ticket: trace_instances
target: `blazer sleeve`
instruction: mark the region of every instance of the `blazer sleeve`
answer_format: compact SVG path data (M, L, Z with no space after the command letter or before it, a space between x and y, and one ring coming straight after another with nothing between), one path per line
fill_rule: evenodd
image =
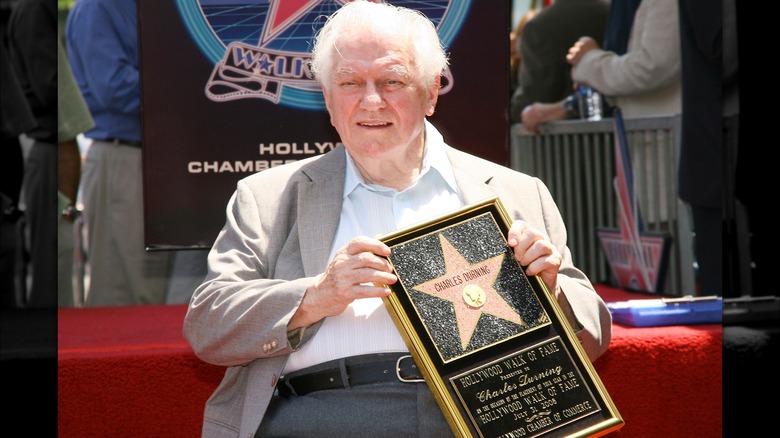
M592 284L585 274L573 264L571 252L567 245L567 233L562 217L552 196L545 184L537 178L535 179L541 207L541 216L544 222L544 229L554 246L558 249L562 256L562 261L558 274L558 283L567 300L576 319L576 323L573 327L580 342L590 360L594 361L607 350L611 340L612 317L609 311L601 297L597 294Z
M584 55L580 63L572 69L572 78L575 82L586 84L608 96L622 96L642 93L654 90L672 82L678 77L681 67L679 28L679 14L676 0L643 0L636 15L629 43L629 50L623 55L599 49L590 51Z
M280 226L289 228L289 218L273 219L280 215L262 214L267 208L260 208L254 192L244 181L240 181L228 204L225 224L214 243L208 257L208 272L204 281L194 292L183 324L183 334L198 357L207 362L222 366L244 365L255 359L287 354L300 344L303 334L307 339L316 332L318 325L307 328L306 333L293 333L298 336L288 341L287 324L302 300L306 288L315 280L304 276L300 261L285 259L288 279L274 278L273 263L281 257L282 237L288 235L280 231Z

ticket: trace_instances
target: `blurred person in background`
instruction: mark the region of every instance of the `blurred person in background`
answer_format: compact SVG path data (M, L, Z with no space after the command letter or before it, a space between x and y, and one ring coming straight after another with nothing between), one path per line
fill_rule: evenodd
M584 35L569 50L566 59L572 66L571 78L575 83L594 88L608 99L613 106L619 107L625 118L680 114L681 109L680 44L679 15L676 0L641 0L635 15L626 51L623 55L615 51L602 49L597 41Z
M86 306L103 306L165 304L172 255L168 252L150 252L145 249L143 202L141 126L141 107L136 0L77 0L68 14L65 31L67 53L73 74L94 120L95 127L84 134L90 143L83 165L80 189L84 206L83 215L87 231L87 256L90 269L89 287L86 294Z
M566 59L572 66L572 79L575 84L592 88L601 95L609 107L620 107L624 119L681 115L682 107L682 95L679 14L676 0L642 0L631 2L612 2L609 26L620 26L622 38L608 37L607 41L615 50L604 49L591 37L581 37L569 50ZM630 138L631 159L634 172L634 189L638 196L643 218L670 226L670 203L677 199L676 184L676 169L659 168L658 163L667 162L675 151L646 146L655 142L648 132L640 136ZM522 123L529 132L538 133L540 126L551 121L580 117L572 95L565 99L551 103L536 102L525 109ZM649 176L660 172L671 172L668 178L661 175L659 183L652 182ZM617 50L621 50L625 40L625 52L621 54ZM609 29L605 34L612 35L613 30ZM691 294L695 291L682 291ZM631 20L630 26L625 20Z
M522 32L527 23L537 14L538 9L532 8L525 12L515 27L510 34L510 96L514 93L518 85L520 64L522 60L520 54L520 46L522 39Z
M635 14L625 54L602 49L591 37L580 38L570 50L567 59L572 65L572 78L575 83L595 89L613 106L620 108L623 118L672 116L679 115L682 110L682 93L679 14L677 0L641 0ZM644 136L629 139L632 165L634 169L634 188L639 198L643 216L654 221L667 222L670 216L669 207L670 200L677 200L675 170L657 184L642 177L659 171L657 163L667 162L676 151L645 146L654 143L653 135L645 132ZM686 294L696 291L681 291Z
M605 32L603 47L603 51L620 56L625 55L628 50L629 40L640 41L644 37L640 34L632 34L636 13L642 0L619 0L610 2L610 7ZM571 89L569 95L559 101L536 101L524 108L522 120L523 125L530 133L538 133L539 127L551 121L580 118L576 89ZM610 117L614 102L603 100L604 117ZM576 47L585 49L598 48L597 42L584 48L583 45L589 39L585 38ZM642 52L636 52L633 56L642 56ZM573 44L566 55L575 47ZM584 49L581 54L585 53Z
M534 102L555 102L564 99L572 90L571 66L567 63L565 57L570 47L582 36L590 36L601 43L603 38L609 12L609 2L605 0L557 0L539 12L524 26L518 54L522 60L518 71L517 86L510 100L510 122L514 123L522 121L522 109Z
M737 121L728 119L735 111L737 96L729 95L728 105L724 106L724 91L736 92L735 87L737 67L736 52L736 29L731 29L729 44L733 45L727 58L723 57L724 39L724 18L735 20L733 16L724 15L724 10L707 0L678 0L679 7L682 66L682 119L680 157L677 176L679 197L689 206L693 223L694 239L694 251L697 263L698 295L723 295L723 233L724 227L723 208L730 200L724 199L724 177L729 179L727 185L733 187L733 172L724 175L724 141L729 139L728 131L723 129ZM723 0L723 7L733 6L733 0Z
M76 136L96 126L72 74L65 50L58 37L57 43L58 69L58 159L58 210L61 211L58 224L58 307L71 307L81 303L84 297L74 298L74 236L75 231L74 223L78 218L80 212L76 205L81 169L81 156Z
M20 208L21 189L24 176L24 160L19 136L36 126L36 121L25 97L10 61L6 41L5 23L3 23L2 42L0 46L0 131L2 138L0 145L0 203L2 218L0 233L0 309L13 309L22 307L25 301L26 289L24 274L26 246L22 233L24 228L24 213Z
M57 307L57 223L60 213L57 200L58 183L57 100L57 64L55 48L57 41L57 3L51 0L19 0L13 4L8 24L8 47L12 65L36 121L35 127L24 132L22 138L25 154L24 178L21 197L29 232L31 283L25 307Z

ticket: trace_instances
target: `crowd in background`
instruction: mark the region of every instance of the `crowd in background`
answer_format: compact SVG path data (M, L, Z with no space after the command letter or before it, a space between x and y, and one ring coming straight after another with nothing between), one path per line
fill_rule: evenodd
M17 84L24 101L17 99L12 112L3 112L3 136L16 147L3 147L3 166L9 182L3 190L4 220L3 277L14 293L3 293L4 306L134 305L186 302L189 296L180 290L192 288L205 272L205 253L196 254L182 272L175 269L187 257L176 252L148 252L143 246L141 170L140 96L135 11L135 2L78 0L72 12L73 1L60 1L61 11L54 10L52 1L2 0L5 69L12 64L15 70L3 76L4 90ZM725 206L732 220L747 220L747 209L737 200L724 200L722 180L733 195L733 161L726 179L711 177L722 170L721 135L708 127L723 125L730 134L723 137L735 152L739 111L733 93L719 94L720 77L736 78L737 62L721 66L721 62L733 61L736 44L720 47L721 34L737 35L734 29L723 29L723 13L717 8L696 9L699 2L691 0L575 0L531 1L511 33L511 86L509 104L510 122L523 124L531 133L554 121L580 117L576 87L590 87L603 98L605 117L611 108L620 107L624 118L682 114L683 123L678 196L690 206L698 237L696 250L702 293L733 294L738 280L728 280L726 293L719 279L721 252L721 211ZM55 138L56 66L53 55L45 56L37 48L53 46L56 38L62 44L77 87L88 108L78 150L75 138ZM111 186L110 166L121 166L126 171L123 184ZM686 82L693 71L711 71L705 78ZM733 11L732 0L724 0L724 11ZM16 94L4 92L4 106ZM108 200L122 199L123 204L107 205ZM90 294L88 288L114 293ZM96 69L93 65L115 65L110 69ZM695 104L698 111L683 111Z
M736 20L727 18L725 31L723 10L734 13L733 0L723 0L723 9L695 0L628 0L614 1L582 0L556 0L529 19L522 18L523 32L513 36L520 61L510 104L510 121L521 124L531 133L537 133L548 123L566 119L585 118L578 104L578 87L587 87L602 96L608 115L612 108L620 108L623 118L681 116L682 123L676 193L671 182L662 182L661 198L680 197L692 216L694 239L695 274L698 295L737 296L751 293L740 289L744 282L732 277L722 278L723 230L730 224L721 217L725 206L741 212L738 200L727 195L726 188L733 186L735 162L724 163L723 144L718 127L725 124L721 76L724 68L732 72L726 79L736 77ZM634 166L655 166L651 154L660 152L639 146L631 160ZM728 125L734 133L738 124L738 106L729 104ZM732 36L729 56L723 57L723 32ZM574 24L565 22L566 17L582 17ZM732 100L735 87L730 87L725 98ZM649 213L663 218L669 216L667 211ZM726 246L747 243L727 240ZM736 265L750 262L734 259ZM733 170L724 173L725 163ZM736 161L735 152L728 157Z
M3 308L42 308L186 303L205 273L205 251L149 251L144 247L140 84L136 10L136 0L60 0L3 0L3 69L3 88L9 87L9 99L3 99L4 167L9 177L3 188Z

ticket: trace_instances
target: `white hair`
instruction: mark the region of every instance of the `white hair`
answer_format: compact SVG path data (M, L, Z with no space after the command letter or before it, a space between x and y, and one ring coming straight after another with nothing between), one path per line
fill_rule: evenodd
M338 46L341 41L351 41L363 39L368 35L379 35L408 48L408 53L417 77L424 86L429 87L433 85L438 77L448 65L448 58L432 22L422 13L416 10L392 5L387 3L364 0L356 0L346 4L329 17L324 26L315 37L310 66L316 80L327 90L330 86L330 78L333 73L335 57L339 55Z

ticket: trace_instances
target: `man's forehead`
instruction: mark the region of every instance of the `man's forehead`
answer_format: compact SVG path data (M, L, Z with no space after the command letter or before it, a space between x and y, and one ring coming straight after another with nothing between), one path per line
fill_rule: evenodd
M340 75L351 75L365 73L370 71L379 72L400 74L404 75L409 73L409 67L405 64L393 62L381 65L375 65L370 68L362 68L355 64L356 63L346 63L337 65L335 69L335 74Z
M404 39L380 39L373 37L368 38L352 39L341 39L335 45L335 49L336 55L346 59L357 59L355 58L369 59L392 58L405 59L409 58L414 51L412 46Z

